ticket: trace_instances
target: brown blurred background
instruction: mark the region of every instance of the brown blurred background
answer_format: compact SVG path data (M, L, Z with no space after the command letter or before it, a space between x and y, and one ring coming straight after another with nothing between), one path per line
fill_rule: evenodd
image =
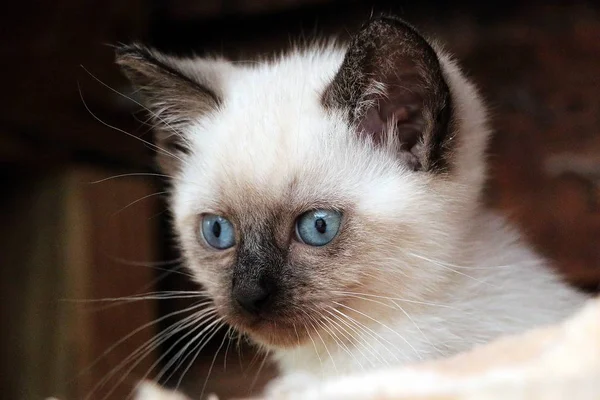
M489 152L493 170L487 198L492 207L502 210L525 232L525 236L574 284L591 291L600 289L600 7L591 2L437 1L241 0L23 0L4 2L0 16L2 65L0 107L0 175L2 182L0 241L1 328L0 333L0 397L8 399L40 399L51 394L67 399L124 399L138 378L155 377L185 342L185 330L147 349L148 353L134 353L139 347L186 314L166 316L191 304L186 299L107 302L81 302L76 299L108 299L158 291L195 290L180 266L169 229L163 197L164 183L147 173L155 173L150 146L136 139L151 140L151 134L138 107L115 92L132 93L113 62L111 44L139 40L173 53L221 53L241 59L287 47L291 40L333 33L345 37L373 12L396 12L433 37L439 37L458 58L489 101L496 135ZM199 395L206 379L206 392L216 390L224 396L256 390L273 371L267 364L251 387L262 360L249 347L222 349L212 367L213 357L224 337L219 333L183 376L191 356L178 368L169 368L165 384L180 386L191 395Z

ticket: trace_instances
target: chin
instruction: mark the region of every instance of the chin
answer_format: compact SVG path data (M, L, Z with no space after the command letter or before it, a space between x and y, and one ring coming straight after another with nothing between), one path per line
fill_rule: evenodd
M227 318L230 324L240 332L246 334L254 343L267 348L288 349L303 345L309 340L309 334L307 330L314 330L305 318L269 318L269 319L258 317L250 318L237 314Z

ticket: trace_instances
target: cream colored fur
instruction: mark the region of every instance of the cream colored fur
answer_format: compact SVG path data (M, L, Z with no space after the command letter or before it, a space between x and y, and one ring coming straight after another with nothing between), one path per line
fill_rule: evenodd
M455 172L446 177L408 171L396 163L392 154L358 141L340 115L324 110L319 97L343 61L343 47L321 46L283 56L274 61L247 65L232 64L220 78L219 91L225 100L220 108L186 129L185 136L194 150L176 177L172 198L176 227L194 274L214 298L217 306L226 315L226 296L219 284L219 267L200 264L196 219L200 213L221 211L224 204L233 209L260 210L281 202L310 203L317 199L350 205L357 225L366 227L364 234L359 234L349 257L332 261L342 263L335 281L357 285L352 289L325 287L326 297L338 302L343 297L348 308L341 310L359 322L346 324L329 314L330 323L294 348L275 348L261 337L253 338L271 352L284 374L305 370L322 377L451 355L502 335L561 320L582 304L584 296L565 286L502 218L483 208L479 200L485 177L484 151L488 134L485 111L477 92L447 55L439 54L458 115L458 145L453 157ZM298 188L293 199L281 197L293 178ZM345 296L335 291L361 293Z

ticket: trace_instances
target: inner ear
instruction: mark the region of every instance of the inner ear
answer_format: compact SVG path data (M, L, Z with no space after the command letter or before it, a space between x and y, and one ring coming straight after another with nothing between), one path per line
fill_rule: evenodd
M449 125L451 114L450 92L444 78L436 52L416 30L399 19L387 17L380 17L367 23L352 40L342 64L333 81L323 94L323 102L326 107L341 108L347 115L350 123L356 126L357 134L366 136L378 145L392 147L407 167L417 170L442 170L448 166L445 145L450 138Z
M415 171L422 168L421 162L418 156L420 151L419 142L422 138L424 132L427 128L424 114L423 95L414 91L409 91L404 87L380 84L380 90L386 90L382 93L376 93L365 96L361 110L359 105L352 117L355 121L358 135L367 135L377 145L392 147L407 166ZM409 80L403 79L404 83Z

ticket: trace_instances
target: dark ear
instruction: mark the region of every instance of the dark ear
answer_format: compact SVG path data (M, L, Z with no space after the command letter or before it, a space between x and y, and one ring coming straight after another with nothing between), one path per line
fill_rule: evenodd
M196 70L201 67L188 60L177 59L138 45L130 45L118 48L116 52L116 63L121 66L123 70L134 86L139 92L155 126L155 143L157 147L157 157L160 167L167 172L172 172L179 164L180 159L190 152L184 133L184 128L199 117L208 112L217 108L221 101L216 91L211 88L216 82L209 82L210 76L203 77L202 71ZM206 82L201 81L205 78Z
M326 107L340 108L346 112L350 123L357 127L359 134L367 135L377 144L392 146L406 164L415 170L440 171L447 168L448 145L452 139L450 126L452 114L450 92L444 78L436 52L414 28L398 19L390 17L380 17L367 23L352 40L340 69L332 82L323 95L322 101Z

